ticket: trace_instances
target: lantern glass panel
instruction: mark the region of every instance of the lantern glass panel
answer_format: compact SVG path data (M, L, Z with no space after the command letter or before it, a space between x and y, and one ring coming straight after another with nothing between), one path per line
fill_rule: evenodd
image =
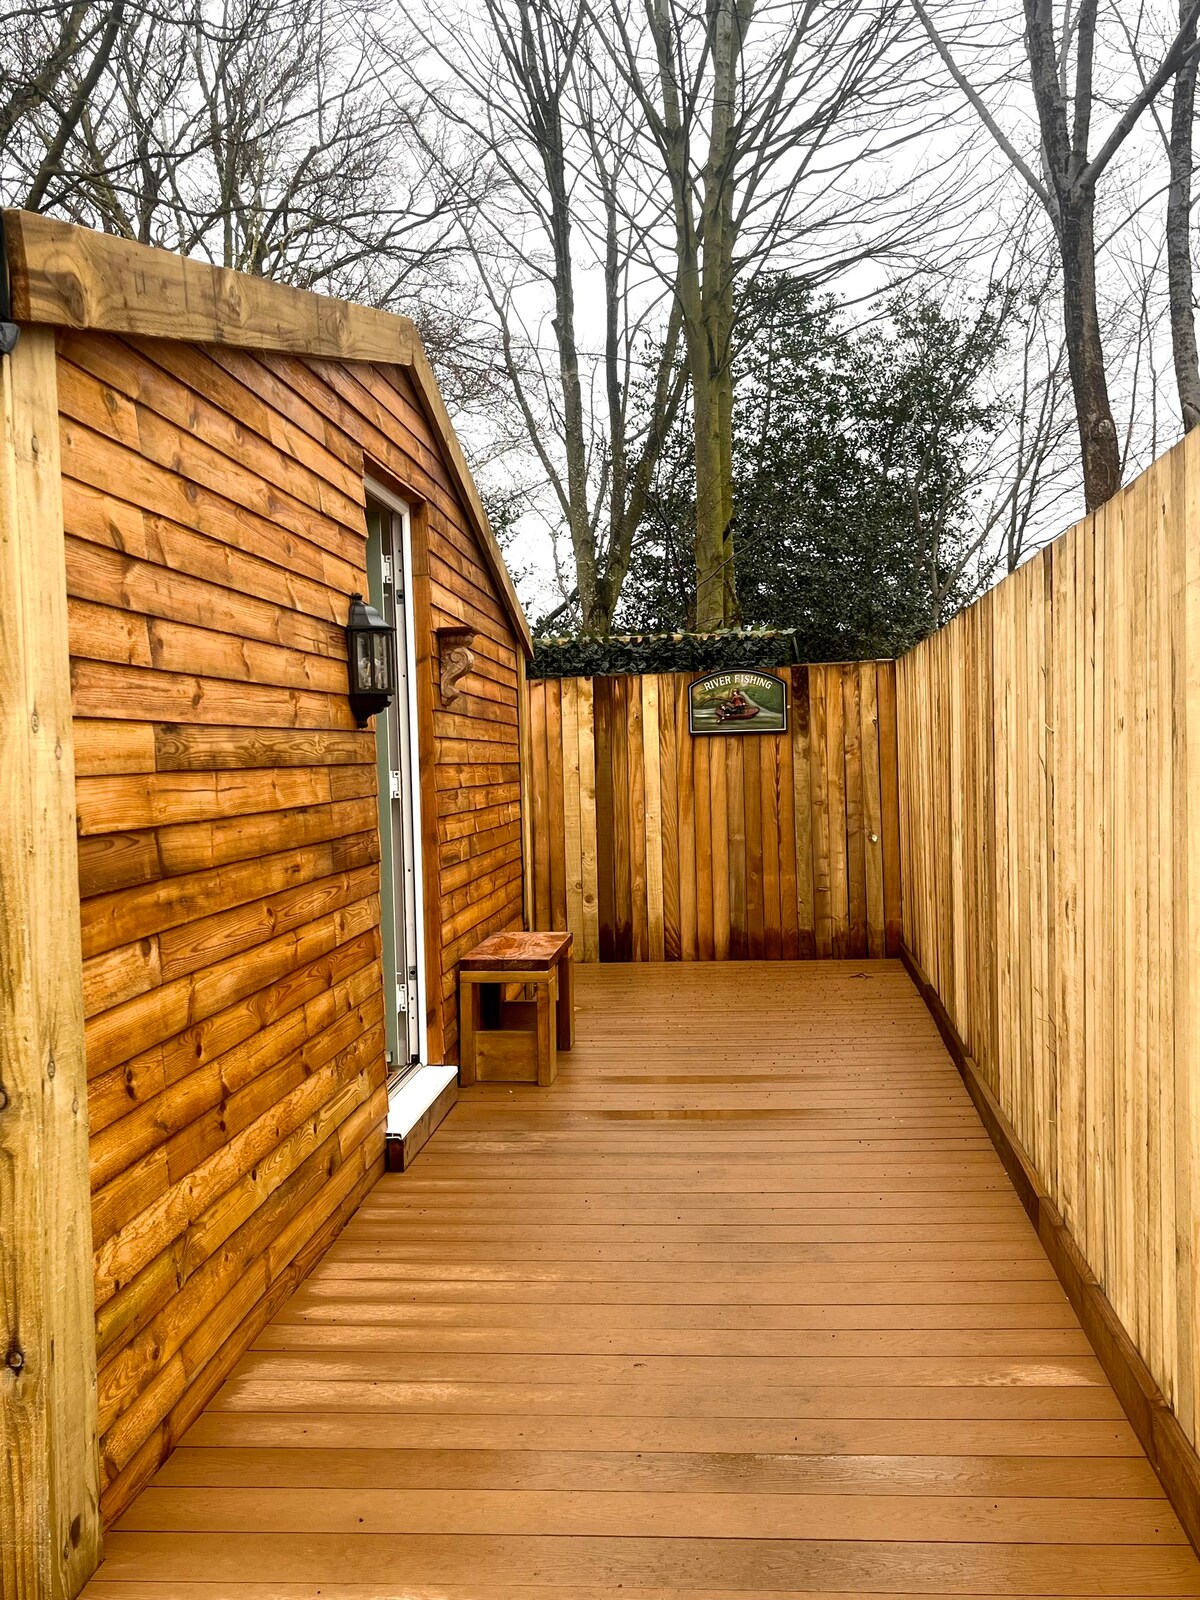
M355 635L355 677L358 688L363 691L369 691L374 687L373 678L372 647L371 635L361 631Z
M374 674L373 687L380 692L389 692L391 688L390 675L390 663L388 647L388 636L383 632L372 634L374 665Z

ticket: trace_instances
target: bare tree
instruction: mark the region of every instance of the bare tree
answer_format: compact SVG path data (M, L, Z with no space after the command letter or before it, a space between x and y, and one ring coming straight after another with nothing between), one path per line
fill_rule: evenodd
M53 82L41 99L33 102L29 109L49 111L49 135L23 204L26 209L39 210L49 187L61 174L61 164L69 143L77 131L90 99L108 65L123 24L125 8L124 0L114 1L98 18L94 38L80 39L75 31L75 19L81 8L75 6L51 58L58 63L53 72ZM81 72L73 71L90 44L91 54ZM65 98L57 96L56 90L65 83L68 91ZM73 39L73 48L64 49L68 39Z
M638 276L648 231L661 209L619 134L627 121L620 88L597 50L580 0L483 0L483 27L470 31L458 11L425 24L430 47L449 75L444 87L422 78L441 125L454 126L475 167L489 169L492 180L483 203L460 208L460 224L498 329L500 365L570 541L574 582L564 567L557 572L563 600L550 619L577 608L585 631L610 630L659 454L683 394L678 313L662 285Z
M814 278L878 249L881 235L916 234L922 222L896 195L908 181L871 184L862 179L883 147L895 148L908 133L896 114L911 91L900 60L882 61L895 41L895 4L849 7L831 0L717 0L704 7L680 0L483 0L484 30L455 10L424 26L448 80L427 92L503 182L483 208L462 220L497 322L502 364L571 544L575 581L565 572L559 616L576 598L586 628L607 628L617 604L665 436L680 405L690 403L698 484L695 553L701 596L696 625L718 628L737 616L732 533L732 330L735 291L766 263L802 249Z
M1005 235L997 240L992 266L993 296L1001 295L1003 349L993 371L993 402L996 415L1003 423L974 465L976 526L985 534L980 549L989 553L999 569L1011 574L1033 550L1060 532L1066 507L1078 492L1078 452L1070 447L1075 428L1061 306L1061 277L1041 206L1029 195Z
M852 170L867 171L881 127L899 144L907 76L898 51L897 8L889 2L854 6L815 0L778 4L765 0L644 0L639 11L621 0L592 0L594 16L622 78L632 91L640 124L669 183L670 272L681 317L691 391L696 481L697 627L725 626L739 617L734 568L732 443L734 306L737 289L769 259L779 266L788 254L802 253L814 278L848 255L882 249L880 221L893 224L887 195L854 184Z
M1070 425L1063 401L1067 378L1065 346L1061 338L1048 338L1043 318L1035 314L1027 319L1021 350L1019 385L1015 397L1011 453L1003 468L1004 485L993 520L1002 531L1002 559L1005 572L1012 573L1039 542L1039 525L1045 522L1048 497L1056 503L1062 495L1062 448ZM1051 533L1059 531L1057 521L1051 519Z
M1200 422L1200 355L1197 348L1191 233L1193 194L1195 98L1200 57L1196 50L1197 19L1187 0L1180 0L1177 23L1186 43L1186 54L1173 80L1169 122L1166 126L1156 104L1150 107L1167 159L1169 173L1165 225L1165 243L1172 356L1181 416L1185 433ZM1143 87L1149 75L1138 31L1122 14L1122 29Z
M1195 325L1191 231L1193 164L1193 137L1197 73L1200 56L1196 50L1197 12L1188 0L1180 0L1180 31L1185 54L1174 79L1168 145L1170 173L1166 219L1166 242L1173 359L1181 413L1185 432L1200 424L1200 363Z
M1179 27L1157 65L1118 112L1097 152L1090 154L1092 119L1098 100L1095 84L1095 54L1099 0L1084 0L1067 5L1061 25L1057 25L1052 0L1024 0L1024 38L1028 77L1037 116L1039 156L1028 161L1003 129L978 87L967 78L921 0L910 2L943 63L1003 153L1046 210L1055 231L1062 272L1064 332L1077 419L1086 500L1090 509L1105 503L1121 485L1121 450L1110 400L1097 295L1095 216L1097 184L1147 109L1181 66L1194 59L1200 0L1182 0Z
M415 127L420 113L394 66L395 43L384 8L341 0L116 0L65 10L45 68L11 87L6 104L13 126L0 171L5 194L19 204L251 273L382 305L400 303L417 314L436 352L461 341L456 306L468 299L467 274L456 267L450 202L459 203L470 176L444 163L432 172L415 148L437 142L436 130Z
M6 52L0 63L0 148L5 147L15 131L33 112L49 113L47 119L53 126L46 154L67 141L79 121L82 105L78 92L69 93L64 104L58 101L59 88L75 61L87 58L83 81L95 81L107 62L123 12L122 0L108 7L94 5L93 0L50 1L46 4L13 6L4 13ZM41 169L33 177L32 193L45 178Z

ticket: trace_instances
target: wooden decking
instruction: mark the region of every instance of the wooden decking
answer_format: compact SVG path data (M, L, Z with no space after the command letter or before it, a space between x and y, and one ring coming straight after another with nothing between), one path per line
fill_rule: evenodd
M1035 1239L928 1016L898 963L583 968L579 985L578 1042L552 1089L473 1088L408 1174L386 1177L115 1531L89 1599L369 1600L754 1600L769 1596L1200 1596L1199 1566Z

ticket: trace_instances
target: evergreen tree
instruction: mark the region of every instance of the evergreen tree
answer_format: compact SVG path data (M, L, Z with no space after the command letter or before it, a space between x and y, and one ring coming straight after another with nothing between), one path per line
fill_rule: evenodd
M734 416L735 545L742 622L795 629L802 655L812 660L887 657L909 647L979 592L990 573L973 510L982 455L1000 423L997 409L980 392L1002 344L1003 308L995 294L968 315L948 312L927 297L895 297L878 325L853 334L844 327L833 300L815 295L802 280L784 275L759 280L741 304ZM627 627L667 631L690 626L693 610L690 538L693 488L687 434L679 428L668 441L619 619Z

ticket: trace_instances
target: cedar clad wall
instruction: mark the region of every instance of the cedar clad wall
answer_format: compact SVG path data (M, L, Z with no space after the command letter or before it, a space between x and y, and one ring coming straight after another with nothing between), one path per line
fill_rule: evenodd
M60 335L59 378L76 746L104 1511L110 1520L130 1500L381 1171L385 1112L374 735L355 731L347 699L343 625L350 591L364 589L364 471L387 477L414 502L414 596L423 754L436 731L436 762L422 761L431 1051L454 1060L453 966L462 950L492 929L520 924L521 888L515 641L405 372L89 334ZM469 622L479 631L465 714L437 710L431 624Z

